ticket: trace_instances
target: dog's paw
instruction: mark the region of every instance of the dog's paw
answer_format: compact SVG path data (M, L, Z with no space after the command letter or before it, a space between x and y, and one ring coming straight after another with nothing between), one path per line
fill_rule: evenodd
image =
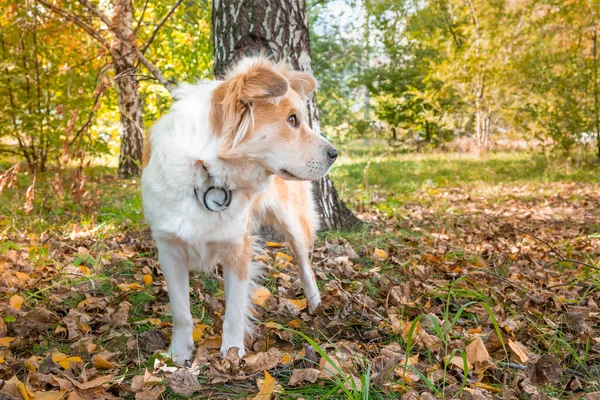
M321 298L320 294L317 290L313 295L309 297L307 296L308 307L309 309L309 314L313 314L320 305L321 303Z
M169 348L168 353L171 357L174 363L177 364L186 366L186 365L190 364L193 359L194 345L193 340L190 336L189 340L181 340L173 339Z
M236 341L226 341L224 337L220 350L220 353L222 358L226 358L229 350L235 348L237 348L237 353L240 358L241 358L246 354L243 341Z

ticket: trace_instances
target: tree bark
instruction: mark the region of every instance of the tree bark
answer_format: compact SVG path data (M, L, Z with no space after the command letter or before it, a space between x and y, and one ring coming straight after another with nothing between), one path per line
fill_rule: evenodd
M288 1L284 0L214 0L212 4L212 19L215 67L214 68L215 77L219 79L243 56L265 54L275 61L284 61L297 70L312 72L307 10L305 0ZM321 219L321 226L325 229L350 229L362 224L339 198L332 181L327 176L313 184L313 192ZM310 127L320 132L319 118L315 95L313 93L307 102Z
M121 133L121 144L118 169L119 176L124 178L139 175L141 162L144 136L143 129L142 109L137 82L134 75L137 61L137 50L135 40L135 34L132 27L133 15L132 0L116 0L114 13L113 24L120 35L115 35L113 42L113 48L120 56L114 59L115 77L118 94L118 102L120 111Z

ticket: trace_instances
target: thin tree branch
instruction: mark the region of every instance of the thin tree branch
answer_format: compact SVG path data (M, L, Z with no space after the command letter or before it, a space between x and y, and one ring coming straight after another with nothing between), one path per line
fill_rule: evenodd
M151 36L141 48L140 52L143 54L145 53L154 40L158 32L166 22L167 20L174 12L183 1L184 0L178 0L173 6L170 10L156 26Z
M103 95L106 89L102 88L97 91L94 99L94 103L86 121L76 133L73 138L73 139L69 141L68 146L72 146L73 144L91 123L94 115L96 112L98 107L99 101ZM104 65L100 70L96 79L96 84L100 80L105 71L106 65Z
M89 25L82 20L81 17L68 11L62 9L53 5L45 0L35 0L41 4L48 9L53 11L62 16L66 19L77 25L85 31L92 37L98 41L105 48L113 53L111 47L108 42Z
M113 26L113 22L99 9L92 4L87 0L79 0L79 4L80 3L91 11L99 17L111 31L115 32L115 27Z
M145 0L144 6L143 7L142 12L138 20L135 28L134 29L134 33L138 34L137 33L137 32L143 20L143 18L145 14L149 0Z
M139 60L157 79L169 92L172 92L174 88L173 84L166 80L159 69L147 59L143 55L133 42L132 46ZM126 43L130 41L130 39L126 38L122 32L120 32L105 14L100 10L89 2L89 0L79 0L80 3L86 7L100 18L114 34L118 39Z
M174 89L174 85L167 80L162 74L159 69L155 66L148 60L139 51L136 47L137 55L140 61L169 92L172 93Z

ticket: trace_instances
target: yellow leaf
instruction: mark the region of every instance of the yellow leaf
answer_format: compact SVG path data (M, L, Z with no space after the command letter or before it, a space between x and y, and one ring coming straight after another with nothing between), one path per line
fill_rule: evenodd
M284 259L288 262L291 262L292 258L290 255L281 252L277 252L279 253L276 253L276 257L280 259Z
M299 328L301 326L302 322L296 319L289 321L288 325L290 328L295 329Z
M38 362L38 358L37 356L33 356L26 360L25 365L28 371L33 372L37 372Z
M377 248L376 247L373 253L374 255L375 256L382 259L387 259L389 256L387 252L381 249Z
M10 345L10 343L16 338L10 337L4 337L0 338L0 345L8 348Z
M269 400L275 388L276 383L277 383L275 379L265 370L264 372L265 378L263 383L258 394L252 400Z
M197 341L201 339L204 333L204 331L210 326L203 324L195 324L192 334L194 342L195 341Z
M35 400L59 400L63 398L66 394L66 390L64 391L59 391L35 392Z
M18 310L20 310L22 305L24 301L23 297L22 297L18 295L14 295L10 297L9 302L10 306L15 309Z
M1 355L0 358L0 364L5 362L5 360Z
M285 299L287 302L300 311L306 308L307 306L307 301L304 297L304 299L295 300L289 299Z
M487 390L488 391L495 393L498 393L502 391L503 390L499 388L485 383L480 382L476 382L476 383L471 384L471 386Z
M118 288L124 292L128 292L132 290L135 291L139 291L144 290L144 287L142 286L137 283L132 283L128 285L127 284L123 284L117 285Z
M89 276L91 275L91 271L90 268L87 267L82 265L80 265L77 267L84 275Z
M27 273L23 273L23 272L18 271L14 273L15 277L17 277L19 280L26 281L31 279L29 275Z
M145 274L143 277L143 281L146 286L150 286L152 284L153 280L152 276L149 274Z
M34 394L30 391L27 388L24 383L23 383L15 376L14 376L9 380L4 383L7 384L14 384L17 388L19 392L19 393L24 400L33 400L34 398Z
M268 247L279 248L286 246L285 245L284 243L272 242L266 242L266 246Z
M96 354L91 360L94 367L98 369L106 370L110 369L115 368L115 365L107 360L99 354Z
M263 287L258 287L260 288L255 289L252 295L251 296L252 299L255 304L262 307L266 307L268 301L271 295L268 289L267 289Z
M275 322L271 321L269 322L268 322L264 325L268 328L280 330L283 329L283 326Z
M84 362L81 358L77 356L69 357L63 353L57 352L52 355L52 361L59 364L63 369L69 369L70 367L71 362Z
M284 354L280 362L282 364L289 364L293 361L293 357L292 356L288 354Z
M477 334L482 333L482 327L480 326L476 327L478 328L473 328L467 329L467 333L472 334Z

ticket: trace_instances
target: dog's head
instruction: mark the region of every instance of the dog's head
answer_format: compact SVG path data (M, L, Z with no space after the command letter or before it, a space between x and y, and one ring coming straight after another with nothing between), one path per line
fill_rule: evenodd
M324 176L328 171L337 157L337 151L327 140L309 127L307 123L308 111L306 105L307 98L316 88L317 82L309 73L293 71L282 65L276 65L263 58L247 58L242 60L222 84L215 89L211 101L210 120L212 132L221 138L220 158L230 162L253 163L257 166L284 179L307 180L315 180Z

